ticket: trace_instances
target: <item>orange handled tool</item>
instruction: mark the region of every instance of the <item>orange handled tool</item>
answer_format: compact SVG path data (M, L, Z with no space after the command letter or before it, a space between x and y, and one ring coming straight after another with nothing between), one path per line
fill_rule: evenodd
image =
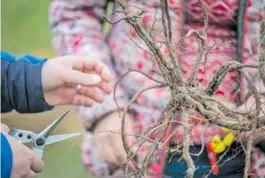
M212 168L212 171L214 175L217 175L219 172L219 170L217 162L217 155L225 151L226 148L230 146L233 142L235 138L235 135L231 132L229 131L231 130L224 127L221 127L222 130L226 133L227 133L223 140L219 135L215 135L208 144L207 146L208 156L209 157Z
M208 155L212 168L212 171L214 175L217 175L219 173L219 169L217 164L217 160L216 158L217 154L214 152L214 148L212 147L210 143L207 145Z

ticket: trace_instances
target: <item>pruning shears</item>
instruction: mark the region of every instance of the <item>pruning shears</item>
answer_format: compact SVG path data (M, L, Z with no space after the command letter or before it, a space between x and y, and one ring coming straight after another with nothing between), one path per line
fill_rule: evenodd
M57 119L53 122L41 132L38 134L31 131L16 129L12 129L9 134L14 138L20 143L26 144L27 143L31 143L33 152L37 154L41 159L43 156L44 149L46 145L54 144L54 143L58 142L77 136L81 135L81 133L64 134L60 135L54 135L50 136L50 135L53 131L65 117L70 111L71 110L69 110L64 113Z

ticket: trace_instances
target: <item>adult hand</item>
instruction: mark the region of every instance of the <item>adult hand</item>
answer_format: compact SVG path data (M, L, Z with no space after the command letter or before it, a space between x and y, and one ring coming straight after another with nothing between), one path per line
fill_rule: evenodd
M53 59L48 60L44 65L42 69L42 83L44 95L46 102L51 105L68 104L80 105L87 106L91 106L95 102L102 102L103 98L103 94L102 91L107 94L111 92L110 81L112 77L110 72L108 68L101 62L97 60L92 60L82 56L66 56L64 57L60 57Z
M107 163L111 165L118 166L126 162L127 155L124 149L122 140L121 135L121 119L118 112L114 112L104 118L95 126L93 134L94 134L93 141L96 148L101 158L102 159ZM126 116L125 125L125 129L126 139L127 145L131 145L135 141L135 137L133 135L133 118L129 115ZM134 168L133 164L130 161L129 166L132 168Z
M19 143L14 139L8 135L9 129L7 125L1 124L1 132L4 134L8 141L12 150L13 158L13 162L12 169L11 178L37 178L36 174L42 172L44 168L44 164L42 160L36 155L27 147L20 143Z

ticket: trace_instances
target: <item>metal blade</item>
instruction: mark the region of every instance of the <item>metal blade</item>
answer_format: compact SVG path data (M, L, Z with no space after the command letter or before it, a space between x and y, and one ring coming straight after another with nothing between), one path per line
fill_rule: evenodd
M46 139L45 144L45 145L49 145L54 143L62 141L73 137L81 135L81 133L73 133L71 134L66 134L58 135L50 136Z
M39 134L38 133L38 137L44 137L46 139L53 131L58 125L65 117L70 111L69 109L68 111L67 111L61 116L57 119L44 130Z

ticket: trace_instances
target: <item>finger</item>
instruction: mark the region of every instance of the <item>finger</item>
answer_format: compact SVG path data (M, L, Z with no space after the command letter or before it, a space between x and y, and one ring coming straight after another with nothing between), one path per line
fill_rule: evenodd
M137 161L137 147L135 146L132 147L132 152L134 155L131 159L133 160L128 162L128 167L134 171L138 170L137 169L136 165L133 163L137 163L138 159Z
M130 159L132 159L128 161L128 166L131 170L136 171L137 168L135 164L133 163L136 163L137 159L137 155L135 155L137 151L137 149L135 145L134 146L135 139L136 141L135 136L129 135L127 135L126 138L127 145L130 147L130 153L131 151ZM125 162L127 159L127 155L124 149L123 150L123 157L124 155L123 159L126 160L122 163L126 163ZM128 131L129 133L133 133L132 132L129 128Z
M114 165L119 165L119 162L118 162L116 153L111 146L103 146L105 147L101 147L102 158L109 164ZM107 153L106 150L106 149L108 149Z
M39 156L33 155L32 160L31 168L34 172L38 173L42 172L44 168L44 164L43 160L38 157Z
M129 161L128 164L129 169L133 170L134 171L138 170L137 169L136 165L131 161Z
M116 156L116 158L118 165L124 164L126 160L127 156L125 150L124 150L121 138L118 137L120 136L116 137L118 136L114 136L110 138L110 142L112 143L113 150L115 150Z
M1 132L8 134L10 130L10 129L7 125L3 124L1 124Z
M102 138L101 141L96 141L96 145L98 152L101 157L101 159L103 159L106 163L111 164L117 165L116 153L114 151L112 147L108 141L108 140L107 136L106 138ZM101 142L103 141L104 143Z
M105 82L100 82L98 86L102 91L108 94L110 94L112 91L113 90L110 84L111 83Z
M137 162L138 160L137 155L138 149L136 145L135 144L130 147L132 147L131 150L134 156L132 159Z
M103 96L101 92L101 90L100 92L97 88L91 87L81 87L78 92L78 94L83 95L83 96L88 97L98 102L102 102L103 100Z
M34 171L30 170L25 176L22 177L25 178L36 178L37 176L37 175Z
M107 66L102 62L99 60L93 60L89 59L86 57L80 57L82 56L78 57L78 60L76 60L76 56L73 60L73 68L79 70L83 71L86 70L90 71L94 71L101 76L103 80L110 81L112 77L111 73Z
M112 78L111 72L110 71L105 64L99 63L97 63L95 67L95 69L96 73L100 75L101 76L103 80L108 81L110 81Z
M80 70L81 70L81 71L86 69L89 70L94 70L96 63L96 61L94 60L88 59L88 57L80 56L70 56L72 57L71 59L73 62L73 69Z
M94 101L90 98L82 95L75 95L72 101L72 103L68 103L68 104L72 104L77 105L90 107L96 102Z
M86 86L93 86L99 83L101 80L100 76L95 74L91 74L83 73L83 72L70 69L65 69L65 70L62 74L60 78L61 80L67 84L74 84L78 85L78 84Z
M112 88L113 88L110 83L109 81L101 80L101 82L100 82L96 85L94 86L97 87L103 91L104 93L109 94L112 92ZM98 74L94 72L96 71L84 71L85 73L94 74Z
M115 150L121 150L122 147L122 151L116 153L120 153L117 155L117 159L116 157L118 165L122 165L122 164L126 163L127 157L127 155L125 151L122 146L117 146ZM128 161L128 167L133 170L135 171L136 169L136 167L132 161ZM131 159L133 159L132 157Z
M127 156L126 153L125 153L122 151L118 153L116 157L118 165L121 165L125 163L126 161ZM117 151L117 148L116 149Z

